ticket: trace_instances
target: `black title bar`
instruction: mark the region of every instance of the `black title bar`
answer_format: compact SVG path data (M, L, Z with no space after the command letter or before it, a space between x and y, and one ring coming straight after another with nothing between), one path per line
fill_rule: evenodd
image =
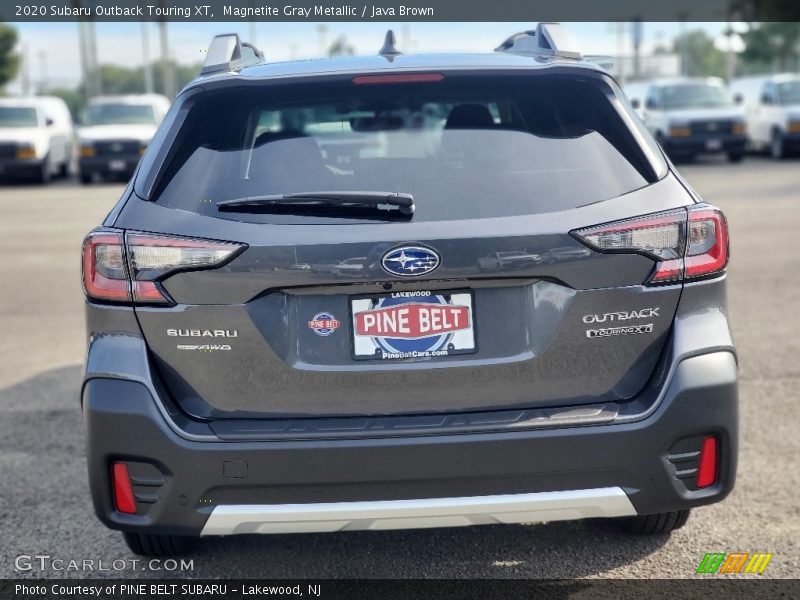
M798 597L798 580L774 579L731 579L723 575L703 579L673 580L490 580L212 580L49 579L0 580L0 598L8 600L266 600L302 598L306 600L405 600L417 598L427 600L566 600L572 598L590 598L594 600L624 600L630 598L669 598L715 600L748 600Z
M3 0L0 4L0 20L9 21L48 22L92 20L102 22L121 21L185 21L208 22L251 21L268 22L294 21L321 22L397 22L544 21L730 21L800 21L800 0L388 0L98 0Z

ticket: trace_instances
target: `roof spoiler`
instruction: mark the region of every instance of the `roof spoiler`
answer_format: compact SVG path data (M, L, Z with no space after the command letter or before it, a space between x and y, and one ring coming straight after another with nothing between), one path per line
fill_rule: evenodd
M233 33L217 35L213 38L209 47L200 75L207 75L212 73L238 70L242 68L264 62L264 57L262 52L252 44L240 41L238 34Z
M577 43L568 31L560 23L544 22L538 24L536 30L524 31L511 36L495 49L495 51L513 53L525 55L550 56L581 60L582 56Z

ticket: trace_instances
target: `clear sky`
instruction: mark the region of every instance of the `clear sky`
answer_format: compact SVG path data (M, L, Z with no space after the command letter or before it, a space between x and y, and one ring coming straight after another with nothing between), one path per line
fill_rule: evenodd
M391 28L397 33L400 50L408 52L490 51L511 34L534 27L536 23L326 23L325 43L327 47L342 34L359 54L373 54L380 48L386 29ZM19 29L21 46L28 58L30 80L35 83L45 79L50 86L74 87L80 81L80 66L77 23L10 23ZM256 41L268 60L282 60L318 57L321 49L319 23L264 23L255 24ZM220 23L181 23L168 23L170 55L181 63L202 62L202 54L213 34L237 32L244 41L251 39L251 25L246 22ZM131 66L142 65L143 57L142 27L140 23L96 23L96 31L99 62ZM618 37L616 23L569 23L568 27L581 43L584 54L616 54L620 40L624 54L630 54L632 42L629 25L622 38ZM667 44L680 30L681 24L661 23L644 23L643 52L660 43ZM151 22L147 26L151 60L160 55L158 28ZM713 37L721 39L725 23L687 23L687 29L703 28ZM19 92L19 81L9 86L9 93Z

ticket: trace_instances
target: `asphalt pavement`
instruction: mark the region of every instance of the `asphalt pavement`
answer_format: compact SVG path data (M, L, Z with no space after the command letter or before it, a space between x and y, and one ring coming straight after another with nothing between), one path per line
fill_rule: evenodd
M411 531L232 537L208 540L187 558L194 562L191 570L168 572L135 565L119 534L106 529L93 515L85 471L83 434L78 394L85 346L79 256L81 239L112 207L122 190L121 184L83 187L69 181L44 186L0 186L0 469L0 577L166 576L291 578L362 577L504 577L691 577L706 552L770 552L775 555L762 577L797 577L800 572L800 405L800 315L796 309L800 290L795 245L800 237L800 160L777 162L753 156L737 166L713 158L678 168L706 200L725 209L731 227L732 259L729 271L729 309L740 359L741 440L738 482L732 495L722 503L695 510L687 526L670 536L631 538L604 522L579 522ZM93 560L94 571L41 569L17 570L19 556L48 556L69 570L69 560Z

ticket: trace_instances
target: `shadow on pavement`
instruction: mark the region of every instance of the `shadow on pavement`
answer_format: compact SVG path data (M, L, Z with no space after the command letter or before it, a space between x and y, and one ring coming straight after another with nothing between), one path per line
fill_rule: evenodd
M3 534L0 538L0 577L60 577L121 576L166 577L377 578L580 577L603 573L618 566L635 563L659 550L667 542L667 537L638 538L622 534L612 524L600 521L446 529L265 536L238 536L203 540L197 550L185 558L193 559L194 570L170 573L129 568L101 572L15 571L14 558L21 554L47 554L55 558L104 561L133 558L118 533L107 530L93 515L85 470L83 431L78 395L82 367L75 365L47 371L0 391L0 518Z

